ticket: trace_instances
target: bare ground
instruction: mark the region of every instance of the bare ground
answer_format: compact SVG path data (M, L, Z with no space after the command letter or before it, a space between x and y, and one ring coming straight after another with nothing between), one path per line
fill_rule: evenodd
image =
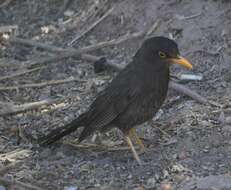
M230 102L231 84L231 5L230 1L194 0L167 0L159 1L155 0L95 1L72 1L63 12L63 1L50 0L32 1L9 1L10 3L0 8L0 26L17 25L17 35L10 32L4 32L0 35L12 35L62 47L67 47L72 40L95 21L99 19L110 7L114 7L112 13L88 33L78 40L74 47L78 48L108 40L115 39L128 33L143 31L147 30L157 20L161 21L153 35L162 35L175 38L179 45L182 54L191 60L194 66L194 71L187 71L177 68L172 71L176 73L190 73L203 75L203 80L198 82L186 82L187 86L209 99L218 102L223 105L223 109L207 105L203 105L191 99L171 90L160 115L156 121L156 127L145 124L136 129L143 138L148 150L140 156L144 162L143 166L137 165L129 150L119 150L123 147L121 134L116 130L96 137L96 142L114 146L112 150L97 148L82 148L60 143L48 148L35 148L21 130L36 138L47 132L52 128L66 124L86 109L98 91L102 90L113 74L104 73L99 75L94 73L92 63L75 58L71 58L51 63L41 70L5 80L0 81L1 86L13 86L21 84L38 83L46 81L64 79L72 76L79 78L85 82L76 81L58 85L49 85L39 88L26 88L14 90L0 90L0 101L20 104L42 100L49 98L64 98L61 102L26 112L0 118L0 175L5 179L10 179L8 185L0 180L0 189L32 189L38 187L42 189L93 189L163 189L167 187L162 184L170 184L173 189L189 190L194 189L231 189L231 143L230 139L231 131L231 106ZM53 54L38 48L12 43L0 43L1 51L0 69L3 77L21 70L33 60L38 60ZM93 51L92 55L105 56L117 63L125 64L131 60L132 56L144 38L137 38L115 46ZM66 139L75 139L80 131L65 138ZM2 172L1 169L16 163L13 167ZM25 187L26 183L35 187ZM93 139L89 138L88 143L92 143Z

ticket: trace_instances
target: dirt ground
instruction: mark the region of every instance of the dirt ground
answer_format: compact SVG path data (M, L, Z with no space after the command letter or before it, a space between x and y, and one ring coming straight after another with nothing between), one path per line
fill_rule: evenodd
M5 103L21 104L39 101L51 98L60 98L62 101L25 112L0 117L0 190L9 189L42 189L79 190L88 189L92 190L123 189L158 189L167 190L165 185L169 184L174 190L231 190L231 96L231 1L196 0L192 1L188 0L136 0L100 1L86 0L72 1L62 10L65 1L50 0L36 1L9 1L5 0L6 5L0 6L0 26L18 26L12 31L0 33L5 38L14 36L60 47L68 47L73 39L84 31L113 7L112 12L91 30L73 44L73 48L79 48L118 38L124 35L147 30L158 20L159 24L153 34L174 38L179 45L181 53L193 63L194 68L191 72L177 67L172 70L174 74L185 73L195 74L204 76L202 81L188 81L183 84L210 100L218 102L223 108L201 104L190 98L170 89L167 100L153 126L147 123L137 128L139 135L143 137L147 150L144 154L140 155L144 163L141 167L137 164L129 150L122 150L126 145L120 132L115 130L104 134L98 134L95 141L91 138L84 142L85 147L76 146L65 143L57 143L50 147L45 148L37 147L26 134L35 138L47 133L54 127L63 126L84 111L92 101L97 93L102 90L114 74L107 72L99 74L94 73L92 62L76 58L69 58L47 64L41 69L15 77L1 78L23 70L35 60L40 60L56 54L43 49L25 45L0 41L0 72L0 91L1 111L5 108ZM128 63L144 38L140 37L115 45L88 53L98 56L104 56L116 63L121 64ZM81 80L57 85L48 85L38 88L22 88L11 90L1 89L3 87L65 79L75 76ZM73 140L78 137L79 130L63 139ZM101 147L106 144L111 146L111 151ZM100 143L104 145L93 147L88 146Z

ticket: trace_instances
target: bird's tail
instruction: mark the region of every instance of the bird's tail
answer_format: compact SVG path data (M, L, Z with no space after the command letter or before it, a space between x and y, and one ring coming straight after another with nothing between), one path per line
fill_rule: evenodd
M84 126L84 118L80 116L81 117L79 117L68 124L64 126L57 128L51 131L48 135L44 136L39 139L38 140L38 144L42 146L45 146L53 143L57 141L63 137L73 132L78 128Z

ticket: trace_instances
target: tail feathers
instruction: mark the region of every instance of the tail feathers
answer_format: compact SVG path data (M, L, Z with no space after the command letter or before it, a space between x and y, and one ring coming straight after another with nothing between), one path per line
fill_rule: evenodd
M57 128L53 130L47 135L38 139L38 143L43 146L45 146L53 143L57 141L63 137L73 132L78 128L84 126L83 123L78 117L76 120L74 120L70 123L64 126Z

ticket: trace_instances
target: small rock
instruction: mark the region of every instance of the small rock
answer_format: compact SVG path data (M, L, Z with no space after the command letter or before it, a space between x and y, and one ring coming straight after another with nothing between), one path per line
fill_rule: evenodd
M205 146L203 150L204 153L208 153L209 151L210 146L209 148L209 146Z
M175 164L177 165L173 165L171 171L174 173L178 173L183 172L188 170L183 166L180 164Z
M140 187L137 187L133 190L145 190L143 186L138 186Z
M68 186L64 187L64 190L77 190L79 189L75 186Z
M127 179L132 179L132 175L130 173L127 177Z
M98 79L93 79L93 81L94 85L98 86L102 86L105 82L104 80Z
M70 17L74 15L75 12L71 10L67 10L64 12L64 16Z
M161 190L172 190L172 188L171 184L167 183L163 183L162 185L161 183Z
M154 188L156 184L156 180L153 176L153 178L149 178L147 181L147 184L148 188Z
M97 187L101 187L102 186L98 183L93 186Z
M168 177L169 176L169 172L167 170L163 170L163 177L164 179Z

